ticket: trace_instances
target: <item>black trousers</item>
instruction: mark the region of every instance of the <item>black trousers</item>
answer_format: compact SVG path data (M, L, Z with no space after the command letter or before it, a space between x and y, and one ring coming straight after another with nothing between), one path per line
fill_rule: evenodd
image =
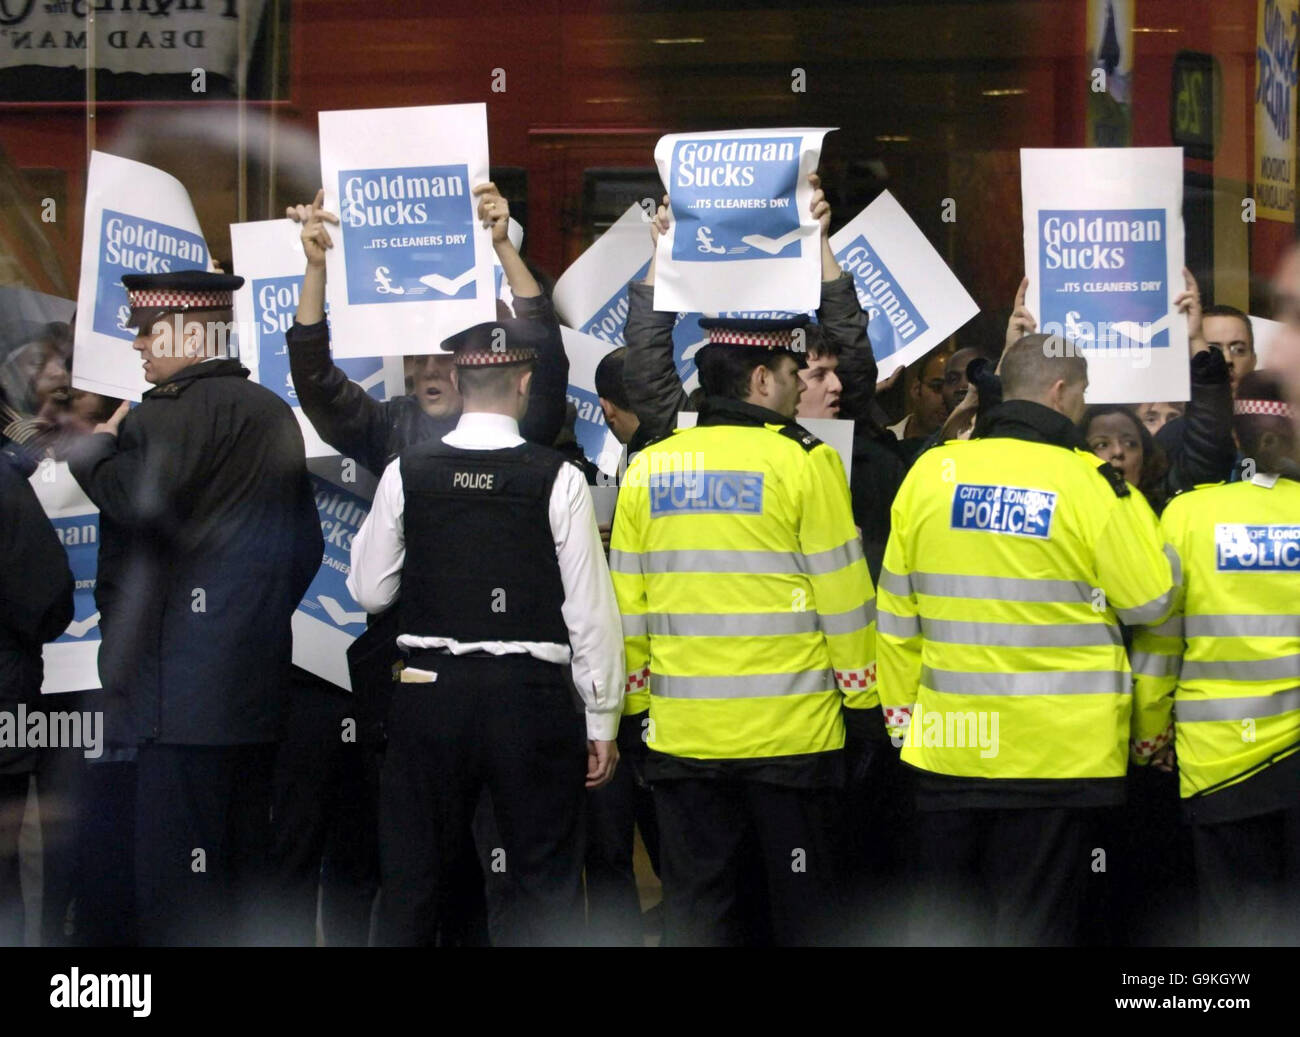
M332 946L367 946L369 939L372 909L379 886L378 833L378 751L374 745L357 742L352 695L323 681L298 677L290 691L285 733L276 757L272 817L272 850L275 898L273 916L278 928L271 940L278 945L315 946L318 891L325 944Z
M635 829L639 826L653 869L659 874L658 829L652 793L644 777L645 744L642 737L642 723L646 712L622 717L617 737L620 759L614 777L607 785L587 793L587 840L585 856L585 875L589 943L600 946L644 946L644 935L634 864Z
M911 941L926 945L1071 946L1080 941L1083 906L1093 871L1097 810L1057 808L918 810L915 820L919 883L911 927Z
M758 872L765 888L762 893L772 940L779 945L807 945L838 942L837 919L842 915L841 849L837 842L840 820L840 789L801 789L735 779L689 778L656 781L653 786L658 821L664 900L665 946L736 946L751 942L747 905L746 875ZM751 868L756 855L762 869Z
M84 774L77 832L76 945L85 947L134 946L138 940L135 871L135 806L138 782L136 761L114 762L88 761Z
M1300 806L1241 820L1192 826L1199 906L1200 942L1212 946L1294 946L1300 943Z
M442 656L416 664L438 673L435 683L397 685L389 712L389 741L381 774L380 803L381 898L380 941L392 945L431 945L442 918L456 914L455 894L464 860L474 861L473 846L466 846L484 786L488 788L501 846L493 848L490 866L508 871L516 897L521 942L532 945L580 943L580 895L586 743L584 725L558 667L525 656L481 657Z
M148 744L141 746L137 757L136 834L136 880L141 944L151 946L259 944L270 940L264 927L269 891L271 786L276 745L197 746Z
M898 751L884 734L882 722L879 734L858 738L851 729L846 744L847 779L844 791L843 826L844 874L848 904L846 940L854 945L897 946L904 941L907 922L907 893L913 881L911 837L914 797L910 771L901 762ZM872 721L878 720L878 710L872 710Z
M24 945L25 913L22 895L19 850L19 836L26 806L31 775L28 771L14 774L0 774L0 947L20 947Z

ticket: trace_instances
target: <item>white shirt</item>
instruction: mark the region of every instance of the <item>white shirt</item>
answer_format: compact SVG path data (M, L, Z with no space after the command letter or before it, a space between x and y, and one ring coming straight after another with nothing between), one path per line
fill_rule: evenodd
M901 441L907 438L907 430L913 415L909 413L903 417L900 421L892 425L886 426L887 430L893 433L897 440Z
M571 664L572 677L585 706L588 738L611 741L616 735L621 712L625 679L621 621L589 491L581 471L565 463L556 476L549 502L549 516L564 592L563 617L569 632L569 645L539 642L458 642L450 638L400 634L396 643L405 648L442 649L457 655L481 650L497 655L526 653L551 664ZM398 598L405 558L404 527L404 491L399 460L388 465L378 484L370 512L353 541L347 586L354 599L370 613L382 612ZM507 415L472 412L462 414L457 427L441 439L446 445L467 450L503 449L523 444L516 421Z

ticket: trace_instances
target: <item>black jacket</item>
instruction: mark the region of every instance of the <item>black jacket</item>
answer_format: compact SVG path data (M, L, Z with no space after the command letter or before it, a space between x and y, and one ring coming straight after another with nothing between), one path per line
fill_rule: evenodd
M109 698L108 735L114 743L243 744L276 740L291 656L290 618L323 558L323 537L306 467L301 432L289 407L269 390L248 381L248 372L234 359L195 363L150 391L122 423L117 438L104 433L87 437L68 456L71 472L102 513L96 603L101 613L100 676Z
M426 414L415 397L407 394L387 401L376 401L332 362L327 321L307 325L294 323L287 333L291 377L303 412L324 441L344 456L354 458L379 478L389 463L407 446L442 437L456 426L458 418L435 419ZM519 318L537 320L549 329L531 381L528 410L520 424L520 436L532 442L550 447L563 427L568 383L568 359L563 346L559 324L549 300L544 296L514 299L514 309Z
M33 704L39 700L43 678L42 645L57 638L73 619L73 579L65 551L27 480L36 466L10 443L0 454L0 711L12 713L20 703ZM34 766L35 750L0 747L0 773L22 772Z
M1169 465L1165 486L1169 497L1200 484L1227 481L1231 476L1236 457L1232 428L1232 396L1226 361L1220 351L1214 348L1197 353L1191 360L1190 398L1183 417L1171 420L1156 434L1155 441L1165 452Z
M693 410L674 364L672 333L678 314L653 309L653 286L638 281L629 283L629 308L625 329L626 353L623 377L631 408L640 420L639 431L629 447L630 453L673 432L678 412ZM878 370L866 331L866 318L861 309L851 275L844 273L834 281L822 282L818 317L825 338L840 348L839 372L843 385L842 400L855 401L862 393L873 394Z

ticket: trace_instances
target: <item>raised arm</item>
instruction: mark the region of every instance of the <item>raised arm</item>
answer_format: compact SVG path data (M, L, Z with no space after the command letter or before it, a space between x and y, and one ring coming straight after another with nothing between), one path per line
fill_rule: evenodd
M311 204L287 207L286 216L303 225L300 236L307 261L295 321L286 335L292 382L303 412L324 441L343 455L355 458L376 476L382 473L387 460L390 423L389 406L369 395L332 362L328 328L324 313L325 291L325 254L334 245L326 225L338 223L338 216L323 210L323 188Z
M631 407L644 427L651 430L650 439L667 435L675 427L677 414L687 408L687 396L674 363L672 332L678 316L674 313L654 310L653 289L655 262L653 253L645 281L629 283L629 309L625 329L627 352L624 363L624 384ZM651 225L652 245L656 246L659 235L667 231L669 218L668 199L666 195Z

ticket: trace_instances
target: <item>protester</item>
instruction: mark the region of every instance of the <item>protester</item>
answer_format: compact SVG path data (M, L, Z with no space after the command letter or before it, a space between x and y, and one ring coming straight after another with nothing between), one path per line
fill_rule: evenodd
M1187 405L1183 402L1149 402L1137 405L1136 412L1139 418L1152 436L1156 435L1162 428L1175 418L1183 417Z
M816 174L810 174L809 182L813 189L809 210L820 223L822 282L818 314L819 332L803 329L802 354L816 353L799 376L806 390L813 385L808 405L818 413L799 412L801 417L833 417L838 411L838 397L860 385L876 385L876 366L852 277L838 266L829 244L830 207ZM676 426L678 412L693 409L673 361L672 331L678 315L653 309L653 289L657 259L653 255L644 280L628 284L628 313L625 331L628 352L624 359L624 380L628 399L641 424L640 445L667 436ZM659 235L667 232L669 216L667 195L650 222L652 244L657 245ZM846 372L852 372L852 388L845 378Z

